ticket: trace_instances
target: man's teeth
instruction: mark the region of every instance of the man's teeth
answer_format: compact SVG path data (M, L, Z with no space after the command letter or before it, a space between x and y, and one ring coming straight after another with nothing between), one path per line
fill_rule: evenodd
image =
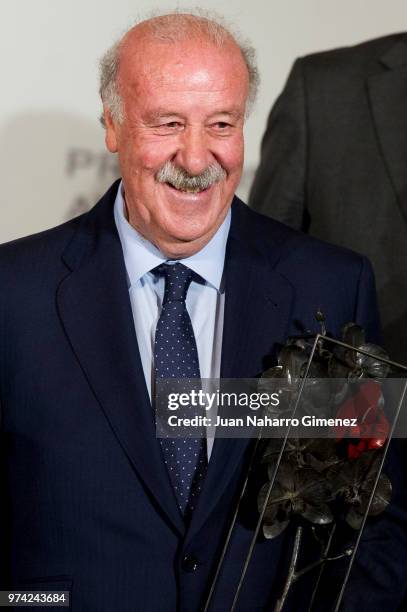
M172 187L182 192L193 193L198 193L204 190L198 187L178 187L174 185L171 183L169 183Z

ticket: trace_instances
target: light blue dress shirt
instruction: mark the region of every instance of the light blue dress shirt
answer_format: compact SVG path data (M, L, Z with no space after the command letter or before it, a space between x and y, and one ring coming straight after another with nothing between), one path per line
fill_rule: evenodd
M152 269L168 260L154 245L144 238L129 223L126 217L122 183L120 183L114 206L114 216L123 251L128 280L130 299L140 355L147 388L151 399L152 379L154 372L153 360L155 332L164 294L165 280L151 273ZM197 345L201 378L206 379L217 379L220 375L220 367L223 329L224 303L225 294L222 281L226 246L231 220L230 209L223 223L207 245L193 256L179 260L205 280L205 284L192 281L187 294L186 305L192 324ZM211 428L207 433L208 458L212 449L214 432Z

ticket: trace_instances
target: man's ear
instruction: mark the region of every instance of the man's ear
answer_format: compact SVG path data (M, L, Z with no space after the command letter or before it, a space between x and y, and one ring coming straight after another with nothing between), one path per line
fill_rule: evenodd
M111 115L110 109L104 106L103 114L105 129L105 143L107 148L111 153L115 153L118 151L117 142L117 126L114 121Z

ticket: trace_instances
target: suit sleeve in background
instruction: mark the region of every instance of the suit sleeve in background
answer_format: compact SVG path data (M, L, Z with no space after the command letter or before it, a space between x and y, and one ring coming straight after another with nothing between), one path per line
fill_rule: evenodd
M307 138L307 122L306 99L302 62L300 58L294 64L284 89L271 111L261 147L261 159L254 181L249 198L249 205L256 211L276 219L296 229L305 229L307 224L305 193Z
M366 257L362 257L362 265L359 279L357 299L355 310L355 315L354 320L364 329L367 342L374 343L383 346L383 341L380 318L377 300L376 286L374 274L370 261Z
M342 604L340 608L341 612L359 612L362 608L374 612L383 610L394 611L401 610L406 593L405 579L407 562L407 497L406 452L405 440L394 438L390 443L383 471L389 477L392 484L392 494L391 501L384 513L376 518L368 518L362 538L349 579ZM377 304L374 274L369 260L363 256L362 266L358 286L358 291L355 312L355 319L365 330L367 341L382 344L379 314ZM342 567L335 565L338 579L345 569L346 563Z

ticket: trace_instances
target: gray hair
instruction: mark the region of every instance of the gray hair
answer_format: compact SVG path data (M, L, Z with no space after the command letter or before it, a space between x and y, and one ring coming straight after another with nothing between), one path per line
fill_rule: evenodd
M206 38L217 47L222 47L227 41L234 41L239 48L248 71L249 81L249 88L246 115L250 113L255 101L260 81L259 73L257 68L255 51L248 41L243 39L238 32L232 31L231 26L226 26L223 19L217 14L199 9L189 13L184 13L179 9L168 14L162 15L155 15L145 21L154 37L164 42L175 43L190 38L202 39ZM123 102L119 93L117 79L119 64L119 50L126 35L134 26L123 34L124 35L109 48L102 57L99 64L100 70L100 86L99 91L103 104L109 109L113 119L120 124L124 118ZM104 127L103 115L100 120Z
M168 160L160 169L156 175L156 180L161 183L168 183L179 190L197 193L206 189L212 185L225 179L227 175L226 170L218 163L214 163L208 166L204 171L197 175L192 175L183 168L176 166L172 161Z

